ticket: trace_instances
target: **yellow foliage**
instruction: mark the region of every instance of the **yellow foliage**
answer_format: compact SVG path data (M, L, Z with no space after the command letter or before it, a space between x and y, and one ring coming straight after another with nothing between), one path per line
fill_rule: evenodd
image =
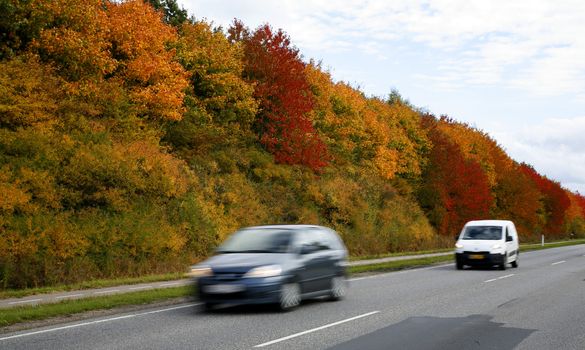
M8 166L0 167L0 212L12 214L16 209L22 209L27 206L32 196L18 186L18 182L13 184L11 181L13 175Z
M41 64L33 57L19 58L9 61L0 62L0 119L2 123L13 128L17 127L34 125L38 126L42 123L50 125L56 122L59 99L64 98L60 80L54 76L52 70Z

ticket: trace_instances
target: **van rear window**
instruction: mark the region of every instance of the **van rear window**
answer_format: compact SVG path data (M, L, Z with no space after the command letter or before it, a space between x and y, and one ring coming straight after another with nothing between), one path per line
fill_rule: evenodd
M462 237L463 240L498 240L502 239L502 226L469 226L465 228L464 233Z

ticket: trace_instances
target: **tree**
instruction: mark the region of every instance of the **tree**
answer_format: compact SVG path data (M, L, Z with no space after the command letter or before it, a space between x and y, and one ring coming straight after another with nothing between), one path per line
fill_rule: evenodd
M156 10L162 12L165 23L169 24L176 27L180 27L184 23L188 21L189 17L187 12L183 7L178 5L177 0L147 0L154 8Z
M541 232L545 223L544 208L541 201L542 195L532 178L525 174L516 162L514 165L509 167L502 167L498 169L498 180L494 189L495 207L493 210L494 216L499 218L513 220L518 230L519 234L525 238L533 237Z
M298 49L291 46L290 39L281 29L275 33L269 25L262 25L251 34L237 19L228 31L230 40L235 43L241 42L244 47L245 78L256 85L254 95L260 104L260 112L255 123L255 129L259 136L260 141L274 156L277 163L292 164L303 164L316 171L326 166L329 158L326 146L314 128L312 123L307 114L313 110L313 98L305 74L305 64L301 59Z
M423 172L421 188L418 193L419 202L429 217L430 222L435 226L440 235L453 235L461 229L466 221L488 217L493 201L487 177L479 164L473 160L464 158L459 147L437 128L437 120L432 116L424 116L423 122L428 131L433 146L429 156L429 163Z
M546 223L544 229L544 233L558 236L562 234L566 211L571 206L571 201L565 190L561 186L558 182L553 181L539 174L534 168L527 164L523 163L520 166L522 171L529 177L532 179L542 194L543 195L542 200L545 211Z

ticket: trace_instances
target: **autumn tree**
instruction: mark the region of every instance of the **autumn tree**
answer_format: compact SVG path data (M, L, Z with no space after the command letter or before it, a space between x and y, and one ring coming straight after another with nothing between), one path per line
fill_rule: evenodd
M492 212L495 217L514 221L515 224L521 237L527 239L533 238L541 233L545 223L544 208L541 200L542 195L532 178L522 171L519 164L515 163L511 166L498 168L498 180L493 192L495 199L495 205Z
M429 217L430 222L435 226L439 234L447 236L456 234L466 222L470 220L487 218L493 201L487 177L479 164L473 160L464 158L459 147L437 128L437 120L432 116L425 116L422 121L429 132L429 136L433 146L429 156L429 162L423 173L421 187L418 194L419 202Z
M521 169L526 175L532 179L542 194L542 201L545 212L546 223L543 231L546 234L550 234L558 236L563 233L563 226L565 218L565 214L567 210L571 205L571 201L565 190L561 186L558 182L553 181L539 174L534 168L527 164L523 163L521 165Z
M287 164L300 164L305 165L317 171L328 164L328 154L326 146L314 128L308 114L313 108L313 101L309 85L304 74L305 64L302 60L299 51L291 45L290 38L281 30L275 31L268 25L264 25L258 28L252 33L240 22L236 20L228 31L230 40L235 43L241 42L245 51L244 61L245 65L244 74L247 80L255 84L254 97L260 101L260 110L255 126L261 142L274 156L277 162Z

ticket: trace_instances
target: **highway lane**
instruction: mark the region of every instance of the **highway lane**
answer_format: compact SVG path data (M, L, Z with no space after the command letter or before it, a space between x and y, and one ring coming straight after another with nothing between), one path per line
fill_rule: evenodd
M381 348L412 349L514 349L585 349L585 246L570 246L520 254L520 268L507 270L467 269L459 272L451 264L357 278L352 281L349 296L341 302L307 302L295 311L282 314L268 308L236 307L222 309L212 314L199 313L196 305L189 304L128 314L8 334L0 334L0 349L254 349L377 349Z

